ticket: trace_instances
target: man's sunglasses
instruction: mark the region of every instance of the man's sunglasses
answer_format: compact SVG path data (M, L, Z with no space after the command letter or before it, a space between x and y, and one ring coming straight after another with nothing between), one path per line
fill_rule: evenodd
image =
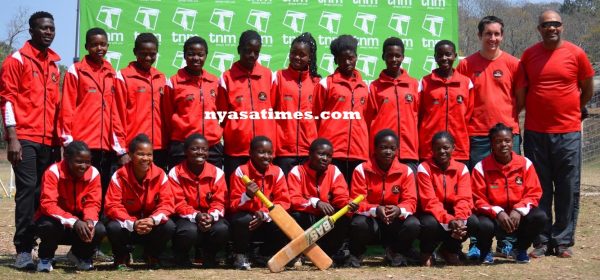
M541 27L546 29L552 27L553 27L557 28L562 26L562 23L558 21L547 21L549 22L544 22L540 24Z

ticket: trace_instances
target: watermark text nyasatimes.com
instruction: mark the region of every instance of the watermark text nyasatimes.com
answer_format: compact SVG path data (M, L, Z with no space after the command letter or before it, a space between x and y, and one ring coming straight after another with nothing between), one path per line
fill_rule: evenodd
M361 119L361 116L359 112L351 111L341 111L343 112L335 111L332 112L328 111L324 111L318 114L318 116L314 116L311 111L296 111L292 112L288 111L275 111L272 109L263 109L260 111L242 111L238 112L234 111L227 111L205 112L204 117L207 119L219 120L217 121L221 122L225 119L239 119L262 120L260 119L269 120L299 120L306 119L310 120L329 119L343 119L341 120Z

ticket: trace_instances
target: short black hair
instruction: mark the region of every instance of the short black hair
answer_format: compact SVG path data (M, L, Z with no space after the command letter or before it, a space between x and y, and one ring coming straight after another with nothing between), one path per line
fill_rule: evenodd
M340 35L335 39L331 42L330 47L331 54L336 58L343 52L349 50L355 53L357 52L358 40L351 35Z
M397 146L399 144L399 140L398 136L393 130L389 129L383 129L376 133L376 134L374 138L374 144L376 148L381 142L382 142L384 138L388 137L392 137L395 141Z
M237 48L238 52L239 53L242 48L246 46L249 42L253 40L257 40L261 46L262 44L262 39L258 32L254 30L245 30L240 36L239 43Z
M54 20L53 15L48 12L43 11L40 11L33 13L30 17L28 21L29 25L30 28L34 28L36 24L36 20L42 18L49 18L53 20Z
M440 139L447 139L452 145L453 147L455 144L455 140L451 133L450 133L447 131L439 131L433 135L431 144L433 148L433 146L436 141Z
M327 145L333 148L333 146L331 142L327 139L323 138L318 138L314 140L313 140L309 148L309 153L315 152L317 148L323 145Z
M250 151L257 149L258 145L263 142L269 142L272 146L272 142L270 138L260 135L262 136L257 136L252 139L250 145Z
M106 32L104 29L97 27L96 27L89 29L86 33L85 39L86 39L85 43L88 44L90 41L92 36L101 35L108 39L108 37Z
M448 45L452 47L455 53L456 53L456 47L454 43L452 41L448 40L439 40L435 45L434 50L434 54L437 51L438 47L442 46L443 45Z
M155 43L157 50L159 46L159 42L157 38L154 34L145 32L146 33L141 33L136 37L134 45L134 49L138 49L143 43Z
M387 47L392 46L398 46L401 48L402 52L403 55L405 50L405 49L403 41L400 38L396 37L389 37L384 41L382 51L382 58L386 59L384 57L384 56Z
M192 45L199 44L203 46L205 49L207 55L208 53L208 46L206 41L202 37L196 36L195 36L188 38L185 42L183 48L184 53L188 50L186 49Z
M318 74L317 65L317 45L315 40L313 36L309 32L305 32L300 35L293 40L291 44L292 48L294 44L299 43L303 43L308 45L310 50L310 63L309 68L310 76L313 77L319 77L319 79L322 75Z
M207 139L201 134L197 133L193 133L193 134L187 137L184 141L184 150L187 150L195 140L199 140L197 139L203 140L208 143Z
M146 134L142 133L140 133L134 138L130 141L128 148L129 148L129 152L133 152L137 149L138 145L143 144L152 144L149 138Z
M495 16L487 16L483 18L482 18L478 24L478 35L482 35L486 25L494 23L497 23L501 25L501 34L503 34L504 28L504 24L503 20Z
M503 123L499 122L501 123L498 123L489 130L488 136L490 143L492 142L492 138L497 134L502 131L504 131L508 132L512 135L513 134L513 130L512 128L507 126Z
M90 152L90 150L88 146L85 142L76 140L67 145L64 149L64 155L65 159L71 159L77 155L78 153L83 152L85 151Z

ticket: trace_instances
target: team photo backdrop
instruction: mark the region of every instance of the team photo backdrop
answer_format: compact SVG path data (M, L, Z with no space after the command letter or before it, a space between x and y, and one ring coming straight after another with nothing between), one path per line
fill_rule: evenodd
M419 78L431 72L436 66L433 56L433 47L438 40L447 39L457 43L458 35L458 0L101 0L80 0L80 27L79 44L81 57L87 53L84 47L86 30L93 27L101 27L107 31L110 45L107 58L117 70L123 68L135 58L132 51L135 38L139 33L150 32L156 35L160 42L159 53L155 66L169 76L185 65L182 48L187 38L197 35L203 37L208 42L209 52L204 68L217 76L229 68L238 58L237 47L240 34L247 29L254 29L261 34L263 43L259 62L273 71L287 67L289 47L292 40L303 32L311 32L317 41L319 74L325 76L333 72L336 67L329 49L330 42L339 35L350 34L359 40L357 68L367 82L377 78L385 64L381 57L383 41L392 35L403 39L406 51L403 66L413 77Z

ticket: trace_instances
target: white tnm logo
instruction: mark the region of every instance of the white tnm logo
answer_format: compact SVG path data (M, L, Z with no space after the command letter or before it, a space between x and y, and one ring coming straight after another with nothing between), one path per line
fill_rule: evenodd
M172 66L178 69L188 66L184 58L184 52L182 51L177 51L175 54L174 58L171 65Z
M330 32L330 33L337 34L339 30L340 23L342 16L341 14L324 11L323 11L319 21L319 26L324 28Z
M427 56L425 59L424 65L423 66L423 70L427 72L427 73L431 73L433 70L437 68L437 64L434 57L432 56Z
M376 66L378 59L378 57L374 56L359 54L357 60L356 64L356 68L366 75L370 77L374 77L375 76L375 72Z
M326 71L330 74L332 74L335 70L335 66L334 57L332 54L324 53L320 61L319 68Z
M437 37L441 36L444 19L443 17L436 16L427 14L422 24L422 28L427 31L432 35Z
M120 64L120 60L122 56L122 54L118 52L108 51L105 56L105 59L112 65L114 69L120 69L119 64Z
M285 68L289 66L289 51L288 54L286 56L282 67Z
M195 10L187 9L178 7L175 12L172 19L172 22L180 26L185 30L188 31L192 31L195 21L198 12Z
M210 66L214 69L215 69L222 73L224 72L231 67L232 64L234 59L234 55L232 54L220 52L214 52L210 62Z
M235 14L233 11L221 9L214 9L210 19L209 21L212 25L216 26L222 31L229 32L230 30L232 21Z
M373 35L375 23L377 17L376 15L358 12L356 15L354 22L354 27L355 27L361 30L366 34L371 35Z
M404 15L392 13L388 26L390 28L398 33L398 35L405 36L409 35L408 34L408 30L411 17L407 15Z
M111 7L107 6L101 6L98 12L96 19L99 22L105 25L110 29L117 29L122 11L122 9L120 8Z
M257 61L259 63L264 66L268 68L269 67L272 56L268 54L262 53L260 53L258 58Z
M403 62L402 60L401 68L407 71L408 72L410 72L410 70L412 62L412 58L410 57L404 57Z
M139 7L139 8L135 17L135 21L143 26L147 29L151 30L155 30L158 17L160 10L151 8L143 7Z
M249 13L247 20L247 24L254 27L257 31L262 32L266 32L268 27L269 19L271 15L271 13L270 12L251 9Z
M291 29L295 32L298 33L302 33L303 31L305 21L307 14L305 13L287 10L283 21L283 25Z

